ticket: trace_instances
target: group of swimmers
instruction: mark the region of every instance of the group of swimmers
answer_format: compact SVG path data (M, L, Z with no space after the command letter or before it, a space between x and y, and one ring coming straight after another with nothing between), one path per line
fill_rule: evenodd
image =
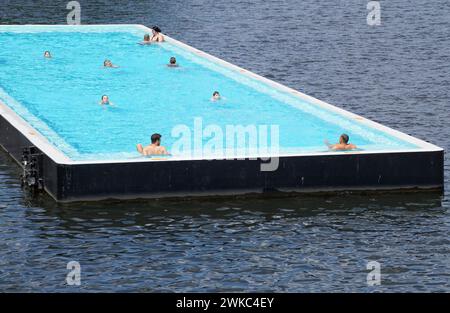
M136 148L139 153L145 156L156 155L169 155L169 153L165 147L161 145L161 134L156 133L151 136L151 144L145 147L141 144L137 144ZM335 144L331 144L327 141L324 142L330 150L338 151L339 150L352 150L357 148L356 145L349 143L349 136L346 134L342 134L339 139L339 143ZM147 45L154 43L160 43L165 41L164 37L161 33L161 29L157 26L152 26L152 36L149 34L144 35L143 41L138 44ZM114 106L107 95L103 95L100 102L100 105L105 106L105 105ZM102 65L106 68L118 68L119 66L113 64L110 60L106 59ZM177 67L179 66L175 57L171 57L167 66L170 67ZM217 101L221 99L221 95L218 91L214 91L212 95L211 101ZM52 58L50 51L44 51L44 58Z
M169 155L169 153L165 147L161 145L161 134L156 133L151 136L151 144L145 147L141 144L137 144L136 148L139 153L145 156L158 155ZM327 141L324 142L330 150L337 151L353 150L357 148L356 145L349 143L349 136L346 134L342 134L339 139L339 143L335 144L331 144Z
M140 45L148 45L154 43L160 43L165 41L164 37L161 33L161 29L157 26L152 26L152 35L148 34L144 35L143 41L139 42ZM114 106L107 95L103 95L99 103L100 105L105 106L109 105ZM113 64L111 60L107 59L103 62L103 68L119 68L119 66ZM172 56L169 60L167 66L172 68L179 67L176 58ZM221 97L218 91L214 91L210 101L217 101L221 99ZM44 58L52 58L50 51L44 51Z
M142 42L139 43L142 45L146 45L151 44L157 42L164 42L165 40L164 36L161 33L161 29L157 26L153 26L152 29L152 36L149 34L144 35L144 38Z

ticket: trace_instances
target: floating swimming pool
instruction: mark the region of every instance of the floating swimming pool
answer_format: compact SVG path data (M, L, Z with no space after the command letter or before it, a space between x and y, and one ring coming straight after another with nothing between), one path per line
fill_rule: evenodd
M335 170L324 172L324 157L331 160L345 158L360 167L360 156L377 155L417 156L427 152L438 158L432 165L432 171L416 173L414 177L429 176L423 183L428 186L440 186L442 149L433 145L376 123L318 100L220 60L168 37L164 43L145 46L137 44L150 29L140 25L93 25L89 26L0 26L0 110L4 127L0 143L20 162L23 147L35 147L44 155L43 168L47 160L58 168L51 176L41 178L43 186L58 200L162 195L175 193L188 194L240 193L266 190L328 189L366 186L366 182L342 181L337 184L330 178ZM124 181L109 182L100 189L95 178L97 169L111 171L111 179L124 169L117 171L117 166L131 166L140 163L127 180L140 179L141 172L150 171L144 187ZM277 177L290 166L284 162L294 157L319 161L313 184L293 167L293 181ZM136 150L136 143L148 144L152 133L163 134L163 143L173 155L167 157L143 157ZM347 133L359 149L355 151L329 152L323 140L336 141L341 133ZM259 169L260 157L281 157L281 162L272 173L252 173ZM85 187L76 186L74 168L90 166L93 172L80 174L79 181L91 184L91 192L84 192ZM387 185L419 186L419 181L403 181L401 174ZM114 106L100 106L101 95L108 95ZM104 59L110 59L119 68L103 68ZM167 64L173 55L180 67L170 69ZM221 101L210 101L214 90L221 91ZM197 161L210 160L204 172ZM384 176L378 173L374 179L382 186ZM169 175L156 186L149 181ZM52 59L43 58L44 51L51 51ZM196 188L189 179L203 181ZM220 173L233 163L227 175ZM70 187L79 190L71 196ZM180 170L188 176L178 176ZM231 183L240 179L243 183Z

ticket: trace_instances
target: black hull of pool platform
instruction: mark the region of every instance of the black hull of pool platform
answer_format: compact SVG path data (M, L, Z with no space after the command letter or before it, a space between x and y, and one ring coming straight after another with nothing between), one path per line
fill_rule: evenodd
M408 189L443 189L444 151L418 152L385 153L373 154L352 154L280 157L277 171L267 172L261 171L261 160L193 160L116 163L86 164L69 165L56 163L47 155L43 154L39 171L46 191L58 201L98 200L112 198L153 198L187 196L207 196L283 192L300 192ZM29 140L0 115L0 145L20 164L23 149L32 145Z

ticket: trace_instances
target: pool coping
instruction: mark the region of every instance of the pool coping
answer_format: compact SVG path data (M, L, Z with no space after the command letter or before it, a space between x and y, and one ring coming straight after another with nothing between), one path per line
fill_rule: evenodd
M279 91L286 92L321 108L339 114L352 120L355 120L361 124L390 135L396 138L412 144L418 146L418 149L411 148L406 150L398 149L393 150L349 151L311 152L286 154L280 153L267 155L255 154L248 154L244 156L237 156L230 159L243 158L280 157L313 156L351 154L363 154L396 153L443 151L444 149L433 144L391 128L366 118L313 97L269 79L261 76L243 68L218 58L181 42L164 34L166 41L172 44L224 67L238 72L242 75L252 78L270 86ZM32 143L57 163L69 165L86 164L144 162L174 161L191 160L212 160L216 157L210 156L179 157L173 156L166 158L117 159L97 160L73 160L55 146L43 135L15 112L7 105L0 101L0 114L13 125L15 125L27 138ZM0 32L5 30L24 27L32 27L42 29L42 31L56 31L53 29L63 29L66 31L71 28L96 28L133 27L151 33L151 29L143 25L137 24L103 24L71 25L49 25L27 24L25 25L0 25Z

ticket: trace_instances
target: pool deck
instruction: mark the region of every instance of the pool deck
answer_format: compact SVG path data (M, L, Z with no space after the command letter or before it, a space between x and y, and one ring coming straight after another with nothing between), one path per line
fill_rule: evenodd
M223 66L263 82L280 91L291 94L325 109L342 115L417 146L415 150L375 151L315 152L293 155L283 154L271 155L280 159L277 171L261 171L261 164L266 163L258 155L250 156L255 158L225 160L173 157L166 159L156 159L152 158L108 160L76 161L69 158L9 107L0 101L0 144L23 168L22 159L23 149L27 147L36 147L40 153L38 174L43 183L43 187L56 201L67 202L116 198L121 199L255 194L279 192L318 192L353 191L360 190L443 189L444 150L432 144L387 127L304 94L224 61L180 42L165 35L167 41L173 44ZM66 25L23 25L41 31L73 28ZM147 32L152 31L143 25L87 25L74 27L88 29L94 27L136 27ZM20 28L20 26L6 25L0 27L0 31Z

